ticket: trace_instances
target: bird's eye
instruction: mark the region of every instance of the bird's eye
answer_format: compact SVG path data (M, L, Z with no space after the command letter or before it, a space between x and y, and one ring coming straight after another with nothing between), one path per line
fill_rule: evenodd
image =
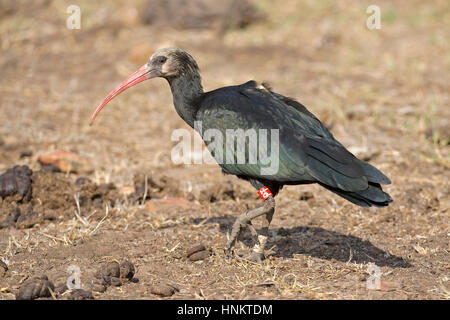
M162 56L160 56L157 58L157 62L162 64L162 63L166 62L167 58L168 57Z

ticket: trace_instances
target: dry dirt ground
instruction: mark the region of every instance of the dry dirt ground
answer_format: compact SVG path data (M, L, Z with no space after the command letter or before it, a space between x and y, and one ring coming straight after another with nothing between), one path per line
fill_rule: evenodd
M95 272L104 262L129 260L136 268L134 280L93 293L94 299L159 299L154 286L167 283L178 288L168 299L450 299L450 187L450 130L450 7L448 1L366 1L266 0L256 2L267 18L245 28L222 31L215 28L182 30L164 26L143 25L132 13L143 1L53 1L1 1L4 10L0 12L0 173L15 165L28 165L33 171L31 201L22 211L37 212L34 223L16 223L0 230L0 299L13 299L26 279L44 274L56 285L65 282L69 265L80 266L82 289L91 290ZM226 260L222 249L232 222L244 210L261 204L258 195L247 183L221 173L217 165L175 165L170 159L172 130L187 127L173 109L171 93L164 79L154 79L127 91L105 108L92 127L87 124L95 107L116 84L144 63L154 49L174 45L188 50L199 62L206 90L256 79L270 82L274 90L300 100L330 128L338 140L358 156L370 161L388 175L393 183L385 188L395 201L384 209L362 209L315 185L285 187L277 198L277 210L271 226L270 255L261 266L238 259ZM63 173L41 172L37 157L53 150L67 150L88 158L92 173ZM74 2L82 8L81 30L66 29L66 7ZM381 7L382 27L378 30L366 29L367 7L372 3ZM207 248L206 260L190 261L185 251L201 243ZM378 265L382 280L380 290L368 290L369 270ZM143 177L150 178L143 193L128 197L123 194L124 187L141 187ZM6 219L13 205L3 199L0 221ZM247 233L238 249L244 253L251 240Z

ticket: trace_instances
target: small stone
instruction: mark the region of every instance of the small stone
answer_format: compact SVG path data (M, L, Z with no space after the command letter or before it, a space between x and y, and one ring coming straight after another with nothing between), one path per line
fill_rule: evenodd
M96 278L101 279L103 278L101 277L120 277L120 268L119 263L118 263L115 261L110 261L101 268L96 274Z
M91 181L89 178L85 177L78 177L75 181L75 185L79 186L80 185L84 185L92 182Z
M152 285L150 288L150 292L153 294L164 297L168 297L173 295L176 291L176 290L173 286L166 284L160 283L159 283Z
M135 273L135 268L133 264L127 260L124 260L120 265L120 278L125 278L131 280L133 277Z
M68 288L66 284L67 283L62 283L64 284L61 284L57 286L56 287L54 291L56 293L54 294L61 295L68 290Z
M192 261L196 261L203 260L209 257L210 255L210 253L203 244L200 244L189 249L187 252L186 256Z
M121 286L123 283L121 279L117 277L111 277L110 280L111 286Z
M95 278L93 282L93 291L103 292L106 288L108 286L119 286L123 285L125 281L132 281L135 273L135 268L133 264L126 260L119 264L117 261L111 261L102 266L94 275ZM105 288L101 288L103 285Z
M22 158L31 157L33 154L33 152L29 150L25 150L20 153L20 158Z
M19 208L17 207L1 222L0 223L0 229L15 225L16 222L21 214L21 212Z
M74 153L62 150L58 150L44 154L43 154L38 157L39 162L44 165L53 165L57 167L60 171L64 172L87 173L92 171L92 168L90 167L87 159L78 155Z
M170 282L171 283L167 283L168 286L170 286L175 289L176 292L180 292L180 290L179 286L175 284Z
M210 252L206 250L204 251L200 251L193 254L189 256L189 260L193 261L197 261L206 259L210 256Z
M30 201L32 194L32 190L31 181L32 171L29 167L25 166L15 166L7 170L7 171L0 175L0 198L11 197L11 200L19 202L26 202Z
M105 292L107 288L105 285L101 284L93 283L91 287L92 291L93 291L101 293Z
M82 289L75 289L71 291L68 297L69 300L89 300L94 299L94 298L91 291L87 291Z
M30 228L37 224L42 222L43 220L43 216L38 213L34 211L26 214L21 214L17 220L15 226L19 229L25 229Z
M51 297L51 291L54 291L54 287L53 283L49 281L47 275L42 275L44 276L39 276L29 279L22 284L16 297L17 300L31 300L39 298Z
M188 257L193 254L197 252L206 250L206 247L202 244L198 245L197 245L187 250L186 255Z
M57 167L54 165L43 165L40 170L42 172L58 173L62 171Z

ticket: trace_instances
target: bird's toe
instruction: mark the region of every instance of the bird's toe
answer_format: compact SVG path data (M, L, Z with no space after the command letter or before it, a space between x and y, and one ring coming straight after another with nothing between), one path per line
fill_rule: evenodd
M250 253L240 256L241 259L249 261L254 263L261 264L262 264L265 257L264 253L258 253L254 251L250 252Z

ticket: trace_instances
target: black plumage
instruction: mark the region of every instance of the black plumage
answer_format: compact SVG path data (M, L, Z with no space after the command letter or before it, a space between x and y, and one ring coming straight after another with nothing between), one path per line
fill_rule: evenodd
M279 129L280 146L280 169L277 174L269 176L263 176L259 174L262 164L220 164L224 173L236 175L240 178L248 180L257 188L269 184L274 194L285 185L290 185L310 183L318 183L329 190L354 203L361 206L386 206L392 199L388 194L382 191L380 184L390 184L389 179L375 167L363 161L358 159L340 144L323 124L299 102L258 86L255 81L250 81L241 85L222 88L206 93L196 102L198 110L194 119L202 122L202 129L212 128L221 130L225 136L225 129Z
M283 186L316 183L356 205L367 207L373 206L380 207L387 206L393 199L381 189L381 185L390 183L389 179L375 167L357 158L335 139L328 129L310 112L301 103L273 91L266 85L251 81L239 85L225 87L204 93L197 63L187 52L177 48L165 48L157 51L147 63L113 90L97 108L92 117L91 122L107 103L124 90L142 81L156 77L166 78L171 88L175 109L180 116L190 126L198 131L225 174L231 174L248 181L258 190L264 187L268 188L272 194L265 197L262 207L243 213L236 221L226 245L226 249L231 249L243 228L249 228L255 238L255 249L250 257L259 261L263 256L263 250L268 237L268 230L275 208L275 197ZM236 140L231 141L231 151L225 138L217 147L217 142L206 138L205 133L210 129L220 132L223 137L227 137L227 130L267 130L269 142L274 134L271 130L276 130L278 137L277 143L265 149L269 156L276 153L278 161L278 170L267 175L262 170L267 164L256 154L257 150L251 146L249 137L244 139L245 153L244 161L222 161L217 150L223 155L229 154L231 159L237 160ZM252 224L251 220L259 216L266 216L259 235ZM262 143L258 135L258 147ZM201 128L195 125L201 122Z

